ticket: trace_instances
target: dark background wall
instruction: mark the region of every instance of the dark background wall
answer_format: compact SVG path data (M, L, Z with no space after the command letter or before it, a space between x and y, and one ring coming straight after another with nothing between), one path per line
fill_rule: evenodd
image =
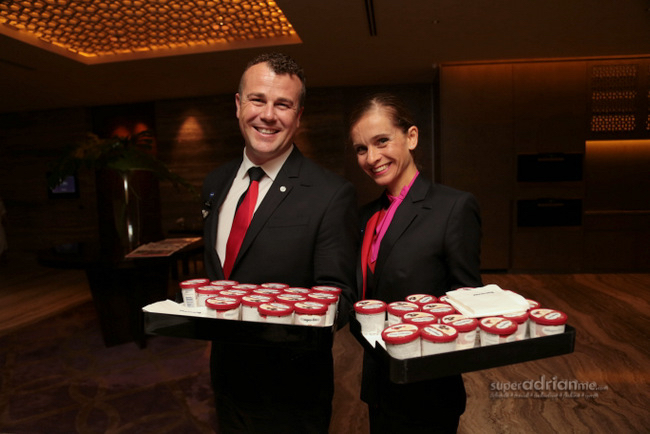
M414 111L421 133L416 157L423 173L439 182L474 193L480 202L483 221L482 268L492 270L564 271L649 271L650 263L647 247L650 242L650 121L648 115L650 58L447 65L440 66L436 83L373 87L310 88L296 143L303 153L355 183L362 204L380 193L357 166L347 141L347 114L359 97L374 91L392 91L402 96ZM135 109L145 112L155 127L158 157L199 189L204 176L215 167L241 154L243 145L235 115L234 94L206 97L155 101L131 106L76 108L0 115L0 195L8 210L8 235L10 248L32 252L70 241L92 241L98 237L94 174L79 173L80 198L48 199L45 177L48 166L64 148L86 132L98 128L98 121ZM160 186L162 202L162 226L166 234L176 235L201 228L200 205L185 192L163 182ZM552 179L558 168L543 162L572 161L568 178ZM534 169L524 163L537 160L542 180L520 179Z
M243 143L236 118L234 94L207 97L156 101L126 106L92 107L16 113L0 115L0 196L8 209L7 222L8 241L11 249L33 252L59 244L97 240L98 232L94 173L82 170L78 176L80 194L78 198L49 198L45 178L49 165L59 157L66 147L77 142L88 132L94 131L103 136L120 124L133 125L134 119L147 121L155 131L157 156L175 172L189 181L200 191L203 179L211 169L243 153ZM300 128L295 141L303 153L333 171L351 180L358 187L360 203L367 202L379 194L379 190L358 167L347 142L347 115L352 106L364 95L378 91L392 91L405 99L414 112L421 132L417 158L427 176L432 176L432 103L434 87L431 83L382 87L352 87L309 89ZM167 182L160 182L162 222L164 232L201 229L201 204L183 189L177 189Z
M491 269L560 271L625 271L650 269L650 257L647 246L650 241L650 152L649 91L650 63L647 58L608 60L557 61L459 65L442 67L440 82L440 181L476 193L482 206L484 236L482 266ZM530 177L537 170L537 180Z

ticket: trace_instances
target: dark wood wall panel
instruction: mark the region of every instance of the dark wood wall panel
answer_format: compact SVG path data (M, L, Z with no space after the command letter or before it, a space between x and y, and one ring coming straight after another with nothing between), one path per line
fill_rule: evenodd
M48 164L57 159L64 149L86 133L101 127L93 113L101 112L101 119L120 115L120 106L111 107L63 109L31 113L0 114L0 195L8 211L7 231L10 248L34 252L38 250L65 243L97 240L98 232L94 174L83 171L79 174L80 194L78 198L54 199L48 198L45 178ZM421 132L421 144L417 153L425 174L431 176L432 154L432 83L374 87L352 87L309 89L306 106L295 142L305 154L329 169L351 180L358 187L360 204L374 198L379 192L357 166L347 141L347 117L351 106L362 96L370 92L391 91L401 95L414 110ZM153 108L158 157L169 165L171 169L189 181L199 192L206 173L225 162L242 154L243 144L236 117L234 94L150 102L144 105ZM169 182L160 182L163 231L200 230L202 223L200 215L201 204L183 189L175 189Z
M509 269L510 250L511 204L515 158L513 138L513 120L512 65L480 65L442 68L440 106L441 112L440 133L441 183L472 193L478 198L481 209L483 235L481 264L484 269Z
M630 139L650 139L650 129L647 125L648 101L647 77L650 70L647 58L608 60L607 65L624 66L635 65L638 72L637 98L631 102L621 96L617 88L600 89L601 93L594 93L590 83L593 67L604 64L595 60L574 60L443 66L441 72L441 138L442 182L475 193L482 207L484 236L482 264L485 268L544 271L620 271L649 270L649 262L641 250L650 236L649 211L645 193L647 150ZM582 163L572 166L581 172L578 176L557 180L550 176L541 180L518 179L517 164L521 156L541 156L557 160L569 154ZM637 105L633 112L639 112L635 131L609 131L601 134L591 131L593 100L605 99L608 114L618 115L619 106ZM524 224L517 211L523 202L539 202L539 215L529 215L529 221L537 221L536 225ZM566 224L560 224L561 203L575 203L580 218L566 220ZM587 140L620 140L608 148L597 147L601 155L589 155Z
M48 244L59 244L74 240L86 240L96 236L97 230L96 205L94 193L94 176L79 176L81 196L77 199L49 199L46 178L49 164L59 156L65 147L74 143L92 128L89 110L80 108L39 112L8 114L0 116L0 195L7 209L7 237L10 249L20 249L33 250Z

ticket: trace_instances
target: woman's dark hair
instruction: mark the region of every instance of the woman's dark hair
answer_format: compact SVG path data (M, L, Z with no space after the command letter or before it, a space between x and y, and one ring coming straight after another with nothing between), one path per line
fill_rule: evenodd
M412 115L403 102L395 95L387 93L378 93L367 97L354 107L351 113L349 123L349 131L353 128L356 123L369 111L374 108L382 108L388 111L395 126L401 129L404 133L408 132L409 128L415 125Z
M250 61L242 74L239 85L239 93L242 93L244 73L251 67L260 63L266 63L271 71L278 75L294 75L299 78L302 84L298 109L304 106L306 95L306 80L304 72L301 66L289 56L282 53L274 52L259 55Z

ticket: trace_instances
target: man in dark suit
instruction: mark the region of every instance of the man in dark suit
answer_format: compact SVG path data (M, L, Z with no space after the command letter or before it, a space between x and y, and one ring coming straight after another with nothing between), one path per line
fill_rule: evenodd
M281 282L294 286L334 285L343 289L340 314L347 312L354 284L356 238L356 198L352 184L329 172L304 157L293 143L293 137L299 126L305 95L304 75L300 67L287 56L275 53L258 57L249 63L242 77L236 99L236 112L245 145L242 157L216 169L206 177L203 188L205 225L204 232L206 269L210 280L229 279L245 283ZM212 343L211 370L220 432L274 432L327 433L329 424L333 391L333 365L331 349L308 350ZM228 245L238 200L250 183L248 172L250 167L259 167L265 170L259 182L259 191L254 213L237 254L232 254Z

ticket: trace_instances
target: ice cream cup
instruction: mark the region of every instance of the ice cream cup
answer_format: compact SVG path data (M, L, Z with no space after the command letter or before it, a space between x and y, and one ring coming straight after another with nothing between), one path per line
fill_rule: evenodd
M444 324L432 324L426 326L421 329L421 346L422 356L426 356L448 352L456 350L458 334L458 332L454 327Z
M455 308L449 304L437 302L438 303L430 303L422 307L422 311L429 312L433 314L437 317L439 322L444 316L452 314L456 312Z
M404 314L415 311L419 311L420 309L418 305L414 303L405 301L396 301L388 304L387 307L387 313L388 325L392 325L397 324L402 322L402 318Z
M355 317L360 324L362 333L370 335L380 335L385 326L386 312L387 305L384 301L378 300L367 299L359 301L354 304Z
M206 285L195 288L196 307L201 308L207 311L206 303L205 303L208 298L219 296L222 290L224 288L210 285Z
M486 346L515 341L515 333L517 330L517 324L512 320L501 317L488 317L482 318L479 322L480 332L480 342L481 346Z
M234 298L218 296L219 297L213 297L206 299L207 315L211 317L219 319L238 320L240 319L241 307L241 301Z
M500 315L506 318L512 320L517 324L518 328L515 335L515 340L522 340L527 338L528 331L529 327L529 312L527 311L517 313Z
M418 327L412 324L406 324L400 323L387 327L382 331L381 336L386 346L386 350L391 357L402 360L416 357L420 357L421 353L420 335L420 331Z
M428 312L416 311L405 313L402 319L402 323L413 324L421 328L422 328L428 325L438 323L437 317L431 313Z
M539 308L530 311L530 337L533 338L564 333L567 320L567 315L559 310Z
M434 303L438 301L438 297L428 294L414 294L407 296L405 300L409 302L415 303L417 305L421 308L425 305L430 303Z
M191 279L180 282L179 287L180 287L184 305L191 308L198 307L196 299L195 288L206 285L209 285L209 279Z
M474 318L461 317L445 323L444 321L446 317L442 318L444 323L453 327L458 331L458 338L456 342L456 349L459 350L474 348L477 342L476 338L478 325L478 320Z
M287 304L275 302L270 303L265 303L260 305L258 309L260 316L264 322L280 324L293 324L293 307Z
M307 298L312 301L315 301L326 304L328 307L326 318L326 325L331 326L334 322L336 317L339 298L339 296L333 293L323 292L312 292L307 295Z
M262 304L267 303L273 302L273 297L263 295L255 294L249 294L241 298L241 318L245 321L262 322L263 320L259 313L258 307Z
M295 303L294 308L294 324L308 326L325 326L326 324L328 306L326 304L315 301L304 301Z

